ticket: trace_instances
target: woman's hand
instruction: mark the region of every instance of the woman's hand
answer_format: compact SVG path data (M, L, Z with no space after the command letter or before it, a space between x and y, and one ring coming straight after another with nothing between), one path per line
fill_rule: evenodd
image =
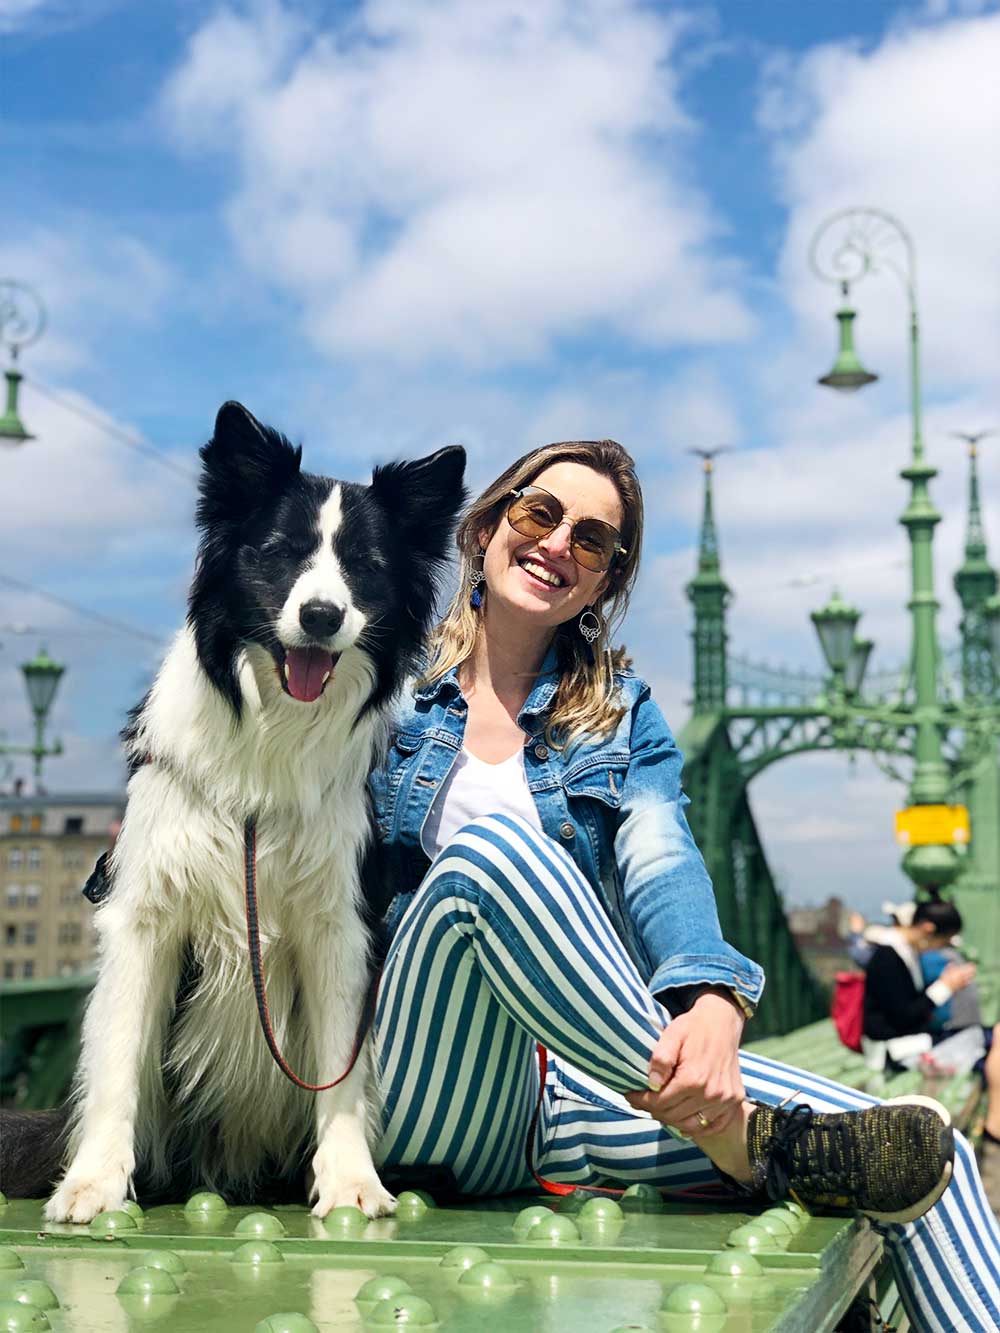
M738 1062L738 1051L745 1020L735 1001L723 991L703 993L688 1012L671 1021L660 1037L649 1063L649 1090L624 1094L633 1108L647 1111L661 1123L670 1125L689 1137L701 1139L725 1132L739 1115L745 1093Z
M965 988L976 978L976 968L974 964L967 963L949 962L939 976L939 980L945 983L955 993Z

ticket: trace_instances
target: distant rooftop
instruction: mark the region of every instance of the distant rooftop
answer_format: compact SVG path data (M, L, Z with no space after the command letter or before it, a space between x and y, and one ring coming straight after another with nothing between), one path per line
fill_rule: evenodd
M0 795L0 810L10 811L31 810L70 806L79 807L124 806L126 799L125 789L101 792L65 792L15 795L9 794Z

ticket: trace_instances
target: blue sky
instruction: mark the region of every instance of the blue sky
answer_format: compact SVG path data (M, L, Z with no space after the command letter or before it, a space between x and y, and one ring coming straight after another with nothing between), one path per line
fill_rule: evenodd
M681 588L693 565L699 477L686 447L729 443L739 450L719 465L717 501L726 571L736 594L729 625L737 651L813 669L819 664L807 615L835 583L864 609L882 668L906 655L906 545L898 525L907 437L903 299L886 275L857 287L859 347L883 378L846 403L814 387L832 357L834 293L810 276L805 256L812 228L834 208L871 203L901 216L919 246L929 450L942 472L933 492L944 517L937 544L943 635L955 637L950 577L962 547L963 457L947 431L1000 424L995 371L1000 343L998 173L989 171L1000 123L1000 11L986 0L681 5L612 0L368 0L363 4L1 0L5 205L0 270L37 286L50 312L46 337L24 353L24 415L39 439L0 456L13 514L3 522L1 571L140 628L152 640L104 631L40 598L0 586L0 725L12 740L26 729L16 665L42 638L70 667L55 710L68 755L49 767L49 785L111 785L119 775L113 734L181 618L193 551L190 484L140 457L40 390L46 387L191 465L221 400L234 396L302 442L312 468L361 478L374 461L464 441L475 482L541 439L613 434L635 452L653 517L642 580L625 636L678 731L687 717L689 616ZM753 792L772 861L794 901L816 901L849 880L868 905L902 888L888 828L899 793L865 764L848 780L842 758L778 765ZM995 458L983 457L988 525L1000 555Z

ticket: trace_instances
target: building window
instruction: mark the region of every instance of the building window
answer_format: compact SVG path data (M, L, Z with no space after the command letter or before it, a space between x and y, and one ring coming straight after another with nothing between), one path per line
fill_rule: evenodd
M78 944L81 939L81 925L77 922L63 922L59 924L58 937L59 944Z
M25 979L30 979L34 977L35 965L33 960L26 960L23 965L23 972L22 974Z
M84 821L82 816L66 816L64 823L64 834L70 835L73 834L82 834Z
M28 922L24 924L22 936L22 942L26 945L32 945L36 943L37 935L37 922Z
M12 848L8 850L7 861L8 868L13 869L19 869L23 864L23 852L21 848Z
M29 828L31 832L36 833L41 832L42 828L42 815L39 813L29 815Z
M71 960L61 960L58 965L58 975L63 976L70 976L78 974L80 969L79 963Z
M72 869L81 867L85 862L84 853L78 849L69 849L63 852L62 863L64 868Z
M6 959L3 964L3 978L6 980L14 979L15 975L15 964L12 960Z
M26 907L37 907L40 900L41 892L41 888L37 883L26 886L24 893L24 902Z
M36 869L41 867L42 861L42 852L40 847L33 847L28 850L28 856L27 861L28 867Z
M21 890L19 885L11 884L6 887L6 906L9 908L15 908L19 906L21 899Z
M15 813L10 815L9 826L10 833L20 833L23 829L23 817L20 813Z
M5 942L6 946L12 946L17 944L17 926L12 924L5 925Z

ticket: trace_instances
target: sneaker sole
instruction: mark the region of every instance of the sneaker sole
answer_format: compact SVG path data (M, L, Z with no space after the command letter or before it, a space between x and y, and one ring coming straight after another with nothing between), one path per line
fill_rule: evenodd
M914 1105L929 1108L939 1116L948 1132L951 1155L936 1186L922 1199L905 1210L887 1213L863 1210L866 1217L879 1222L903 1224L917 1220L939 1201L950 1183L953 1174L954 1142L951 1116L945 1107L934 1099L920 1095L909 1095L888 1099L882 1105Z

